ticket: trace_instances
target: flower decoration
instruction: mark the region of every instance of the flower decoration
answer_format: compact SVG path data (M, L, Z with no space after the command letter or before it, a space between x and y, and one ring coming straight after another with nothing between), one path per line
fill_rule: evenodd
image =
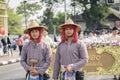
M86 42L86 44L88 48L99 47L112 46L120 46L120 41L113 41L111 42L100 42L102 43L94 42Z

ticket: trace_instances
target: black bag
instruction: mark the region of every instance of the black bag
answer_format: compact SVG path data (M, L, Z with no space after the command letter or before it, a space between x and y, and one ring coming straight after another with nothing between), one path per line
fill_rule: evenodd
M50 78L49 74L45 73L43 75L43 80L48 80Z
M76 80L84 80L84 72L82 71L77 71L76 74L75 78L76 76Z

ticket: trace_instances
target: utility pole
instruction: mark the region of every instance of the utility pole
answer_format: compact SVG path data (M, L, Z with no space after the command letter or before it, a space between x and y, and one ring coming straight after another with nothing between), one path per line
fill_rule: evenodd
M66 5L66 0L64 0L64 9L65 13L64 11L65 17L65 22L67 20L67 16Z
M25 22L25 26L27 29L27 21L26 16L27 18L26 11L26 5L27 1L25 0L24 0L23 4L24 2L24 12Z
M74 1L73 5L74 3L74 21L76 24L76 4L75 0Z

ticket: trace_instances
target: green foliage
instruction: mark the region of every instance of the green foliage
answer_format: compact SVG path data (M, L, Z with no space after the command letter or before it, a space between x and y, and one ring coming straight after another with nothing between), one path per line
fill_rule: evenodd
M29 3L25 2L27 3L21 2L21 4L18 8L17 6L17 13L23 16L25 16L26 16L27 20L32 16L33 16L38 13L39 9L40 11L42 7L37 3L39 2ZM27 15L25 15L25 14L26 14Z
M46 25L48 28L50 34L53 34L54 32L55 23L53 22L55 22L54 18L54 14L52 10L53 4L58 0L40 0L41 3L46 4L46 8L47 7L43 14L44 15L43 18L42 24Z
M4 13L3 9L0 9L0 14L3 15ZM0 0L0 3L5 2L5 0Z
M8 12L8 32L12 34L23 34L22 21L22 17L15 13L14 12L12 9L9 9Z
M80 1L76 1L80 3L78 4L82 4L83 10L83 16L86 22L86 25L87 29L92 30L97 29L95 28L101 27L101 25L105 23L106 19L104 18L109 14L109 10L107 5L106 4L106 0L102 2L104 3L98 3L98 0L89 0L89 3L88 0L78 0Z
M54 4L59 4L59 0L41 0L39 1L43 4L46 4L46 8L47 7L43 14L43 19L42 24L46 25L48 28L49 33L52 34L54 33L54 29L57 28L58 25L63 24L64 24L65 17L64 13L58 13L57 15L53 14L56 12L53 12L54 8L55 8ZM69 16L71 15L67 14L68 17L71 17ZM57 35L59 33L57 30Z
M49 31L49 33L53 33L53 24L54 26L53 22L54 18L53 19L54 13L50 10L52 9L47 8L44 12L44 14L42 24L44 24L48 27Z
M57 32L57 34L59 34L58 27L60 25L65 23L65 17L64 13L61 13L57 14L54 18L54 24L56 28ZM70 14L67 14L68 19L70 16Z
M46 4L46 7L50 7L51 8L52 7L54 3L58 3L59 0L40 0L40 2Z
M57 28L57 26L61 25L59 24L64 24L65 18L65 17L64 13L61 13L57 14L54 18L54 13L50 10L52 9L47 8L44 12L44 14L42 24L46 25L48 28L50 34L53 34L54 32L54 27ZM67 14L67 17L70 17L70 14ZM59 33L57 30L57 35Z
M4 10L2 9L0 9L0 15L3 15L4 14Z
M23 34L23 29L21 27L17 27L9 26L8 29L9 33L13 34L11 35L16 35Z
M5 0L0 0L0 2L5 2Z

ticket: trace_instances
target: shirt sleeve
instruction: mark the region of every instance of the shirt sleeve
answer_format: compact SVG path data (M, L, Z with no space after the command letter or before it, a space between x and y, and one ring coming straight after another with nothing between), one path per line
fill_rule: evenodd
M44 51L45 53L45 62L43 66L41 67L40 68L38 71L41 75L43 75L50 65L51 61L51 57L52 53L51 49L49 45L48 44Z
M60 59L59 50L57 46L57 49L55 59L54 66L53 75L53 79L58 79L59 74L60 70Z
M73 69L73 70L77 71L78 70L84 66L85 66L86 63L87 65L88 59L88 54L87 49L85 45L84 43L83 45L82 41L79 46L79 49L78 49L80 57L79 55L79 61L75 63L70 65Z
M27 65L27 55L25 46L23 46L21 54L21 61L20 62L23 67L26 71L28 71L30 67L31 66Z

